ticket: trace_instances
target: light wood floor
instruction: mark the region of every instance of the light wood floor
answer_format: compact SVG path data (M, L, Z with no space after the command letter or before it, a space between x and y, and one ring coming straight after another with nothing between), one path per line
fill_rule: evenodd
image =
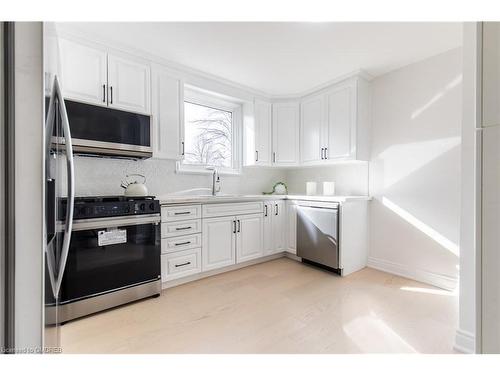
M457 297L451 293L423 284L368 268L344 278L286 258L276 260L186 284L163 291L161 297L131 304L68 323L62 327L61 339L64 353L374 353L386 352L451 353L457 318Z

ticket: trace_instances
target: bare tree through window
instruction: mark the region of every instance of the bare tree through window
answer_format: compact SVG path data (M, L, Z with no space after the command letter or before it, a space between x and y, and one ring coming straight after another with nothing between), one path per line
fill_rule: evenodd
M189 164L202 165L206 165L231 168L232 164L232 112L192 103L185 101L185 131L186 135L185 142L185 158L184 163Z

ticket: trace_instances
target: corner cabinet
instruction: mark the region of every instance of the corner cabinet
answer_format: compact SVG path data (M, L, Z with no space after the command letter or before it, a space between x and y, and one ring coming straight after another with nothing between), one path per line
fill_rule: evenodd
M304 98L301 103L301 163L305 165L316 165L331 161L354 160L368 161L370 157L369 141L370 137L370 94L369 83L361 77L355 77L344 81L318 94Z
M256 100L254 104L255 148L255 165L261 165L270 166L272 163L272 107L271 103Z
M60 70L63 94L65 98L85 103L145 114L151 114L151 86L150 67L148 63L130 56L111 53L104 49L63 38L58 40L60 59Z
M171 159L178 160L183 158L184 154L184 123L183 82L174 76L167 70L159 66L153 66L152 77L152 110L153 132L153 157L161 159Z
M272 104L272 125L273 131L272 136L273 152L272 157L274 166L297 166L299 163L299 104L298 102L283 102Z

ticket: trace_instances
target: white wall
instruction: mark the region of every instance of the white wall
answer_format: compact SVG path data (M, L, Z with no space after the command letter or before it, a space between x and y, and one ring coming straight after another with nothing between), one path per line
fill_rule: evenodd
M140 173L146 176L146 184L151 195L159 196L167 194L178 193L191 189L202 188L211 189L212 176L208 174L184 174L175 172L175 162L170 160L149 159L141 161L80 157L76 156L75 161L75 170L76 192L77 196L88 195L108 195L123 194L123 190L120 186L121 181L128 173ZM243 172L240 176L221 175L222 193L243 194L259 194L265 191L269 191L276 182L285 180L285 171L278 169L243 168Z
M372 83L372 153L370 171L370 192L374 198L371 205L371 239L370 262L373 266L445 287L452 288L458 276L458 258L460 203L461 94L462 76L462 50L458 48L402 68L375 79Z
M306 182L313 181L318 183L317 192L322 195L322 182L327 181L331 181L335 182L335 194L343 196L346 195L368 195L368 162L353 163L339 164L328 166L319 166L296 169L290 169L286 171L286 181L290 194L306 194Z

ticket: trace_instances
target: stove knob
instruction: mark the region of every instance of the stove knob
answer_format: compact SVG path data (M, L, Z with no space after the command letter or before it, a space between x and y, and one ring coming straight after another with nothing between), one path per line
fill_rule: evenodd
M150 203L149 207L151 211L154 211L155 209L155 204L154 203Z
M145 205L143 202L139 207L140 211L145 211L146 206Z

